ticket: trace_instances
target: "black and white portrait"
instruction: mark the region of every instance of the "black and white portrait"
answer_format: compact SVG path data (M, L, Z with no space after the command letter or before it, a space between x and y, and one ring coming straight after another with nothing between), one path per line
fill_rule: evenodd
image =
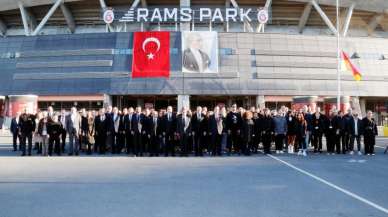
M182 37L182 45L183 53L182 58L183 72L200 73L218 73L218 49L217 32L183 32Z

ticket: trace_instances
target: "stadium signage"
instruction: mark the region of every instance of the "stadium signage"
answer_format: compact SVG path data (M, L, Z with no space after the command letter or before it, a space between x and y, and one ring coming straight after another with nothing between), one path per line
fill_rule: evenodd
M262 11L262 9L254 8L135 8L124 12L116 11L115 13L122 14L116 17L119 17L119 22L148 22L155 23L178 22L190 22L194 20L201 22L243 22L260 21L260 16L259 11Z

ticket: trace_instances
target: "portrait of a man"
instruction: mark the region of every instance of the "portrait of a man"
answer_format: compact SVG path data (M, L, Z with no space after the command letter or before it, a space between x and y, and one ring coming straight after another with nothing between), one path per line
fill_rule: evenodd
M185 32L183 35L183 47L182 45L183 53L183 58L182 62L183 68L183 72L202 73L212 73L217 72L217 46L213 43L217 43L216 36L213 32ZM213 47L216 46L216 48Z

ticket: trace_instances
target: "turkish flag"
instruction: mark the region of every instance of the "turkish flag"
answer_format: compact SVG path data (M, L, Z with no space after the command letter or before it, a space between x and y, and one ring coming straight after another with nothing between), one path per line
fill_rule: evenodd
M169 32L135 32L134 35L133 53L132 70L132 78L151 77L169 77L170 71L170 36Z

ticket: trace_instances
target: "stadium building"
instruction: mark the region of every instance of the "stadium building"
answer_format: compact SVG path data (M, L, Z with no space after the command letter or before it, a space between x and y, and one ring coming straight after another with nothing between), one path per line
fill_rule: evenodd
M337 93L337 33L340 33L340 49L347 53L354 65L358 67L362 77L360 82L355 81L351 71L341 71L341 92L343 104L350 105L364 112L369 109L376 112L379 124L386 122L388 103L388 2L384 0L340 0L339 28L337 28L335 0L178 0L0 0L0 100L4 114L10 115L19 104L37 105L41 109L50 105L57 109L74 107L95 109L109 103L120 107L140 105L148 107L160 108L169 105L179 108L183 105L202 105L210 107L218 104L229 105L234 102L244 106L264 106L275 108L284 105L297 107L306 103L326 107L334 104ZM134 66L135 62L143 63L133 56L143 52L149 60L169 61L160 77L142 69ZM167 32L168 41L149 37L139 44L138 32L151 32L151 36ZM201 51L192 51L192 43L200 43ZM135 67L140 76L133 73Z

